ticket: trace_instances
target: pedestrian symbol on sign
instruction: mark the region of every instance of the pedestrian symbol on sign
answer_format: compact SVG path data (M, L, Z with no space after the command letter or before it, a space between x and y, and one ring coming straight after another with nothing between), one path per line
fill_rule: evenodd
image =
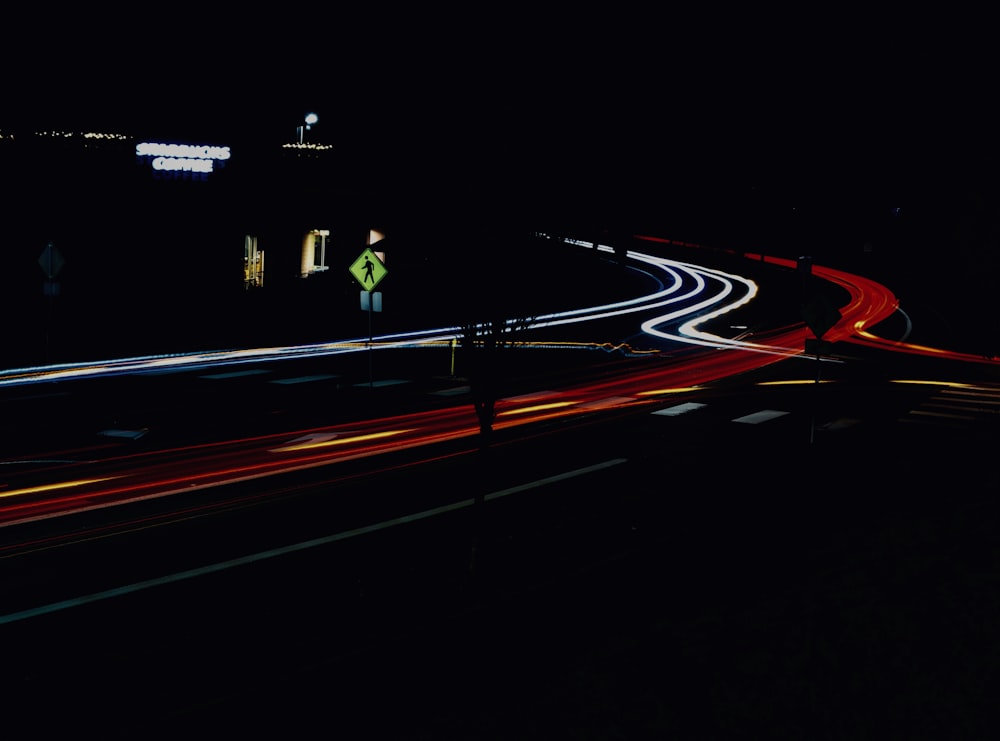
M371 249L367 248L354 262L349 269L351 273L364 289L370 291L374 289L385 276L387 272L385 265Z

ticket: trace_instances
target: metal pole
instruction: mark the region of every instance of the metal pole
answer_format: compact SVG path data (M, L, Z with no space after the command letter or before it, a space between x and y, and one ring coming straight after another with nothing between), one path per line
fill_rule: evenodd
M44 353L44 364L48 366L50 359L50 331L52 308L52 302L53 298L51 284L50 280L46 285L47 294L46 299L45 332Z
M373 388L372 357L373 348L372 347L373 340L372 329L372 319L373 307L372 303L373 299L371 291L368 291L368 316L369 338L369 389Z
M817 367L814 388L813 408L810 432L810 444L814 443L814 436L816 425L816 414L818 403L818 388L820 381L821 357L819 352L817 352L816 357Z

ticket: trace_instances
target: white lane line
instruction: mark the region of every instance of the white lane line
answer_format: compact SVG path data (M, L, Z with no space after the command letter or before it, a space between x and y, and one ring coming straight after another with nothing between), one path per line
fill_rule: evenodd
M99 434L105 437L117 438L138 439L144 436L149 430L145 428L135 430L125 429L110 429L102 430Z
M511 494L554 483L590 473L627 462L627 459L618 458L549 477L495 492L486 495L485 499L488 501L506 496Z
M468 393L470 392L470 387L466 385L467 386L459 386L435 391L430 393L433 395L444 396L455 396Z
M338 378L339 376L332 374L320 374L318 375L313 375L271 380L270 383L280 385L290 385Z
M908 411L910 415L942 418L957 419L967 421L971 421L976 419L976 417L968 415L952 414L937 412L926 411L926 410L915 409Z
M789 412L774 410L763 410L758 412L732 419L733 422L749 424L758 424L787 415Z
M204 379L214 379L212 380L226 379L249 376L266 374L271 372L265 369L252 369L239 371L218 373L199 376Z
M12 623L121 596L226 570L322 546L397 526L422 520L475 505L475 499L467 499L439 507L322 537L209 565L53 603L0 616L0 625ZM488 501L583 475L624 463L628 460L618 458L487 494L484 498Z
M1000 399L997 397L1000 392L989 389L980 388L972 390L949 388L941 389L941 394L948 395L955 397L957 396L970 397L977 399L983 400L983 403L1000 404Z
M670 416L676 416L703 408L707 405L701 403L690 402L679 404L652 412L653 415Z

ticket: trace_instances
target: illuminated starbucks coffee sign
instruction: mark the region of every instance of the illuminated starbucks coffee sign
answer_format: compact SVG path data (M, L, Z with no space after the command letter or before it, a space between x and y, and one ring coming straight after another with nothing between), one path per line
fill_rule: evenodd
M223 163L231 157L230 148L226 146L210 146L143 142L136 145L136 155L140 158L148 158L153 170L165 174L189 174L206 176L214 170L216 163Z

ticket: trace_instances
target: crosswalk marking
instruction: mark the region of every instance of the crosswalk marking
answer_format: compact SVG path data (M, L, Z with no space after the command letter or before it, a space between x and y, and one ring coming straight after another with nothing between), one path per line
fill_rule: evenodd
M788 412L776 410L765 409L754 413L735 418L731 421L735 422L749 424L759 424L765 422L787 415Z
M276 379L269 382L273 384L288 385L313 382L316 381L333 379L339 377L331 374L326 374L324 375L315 375Z
M705 407L706 405L702 403L690 402L686 402L653 412L653 414L664 416L678 416Z

